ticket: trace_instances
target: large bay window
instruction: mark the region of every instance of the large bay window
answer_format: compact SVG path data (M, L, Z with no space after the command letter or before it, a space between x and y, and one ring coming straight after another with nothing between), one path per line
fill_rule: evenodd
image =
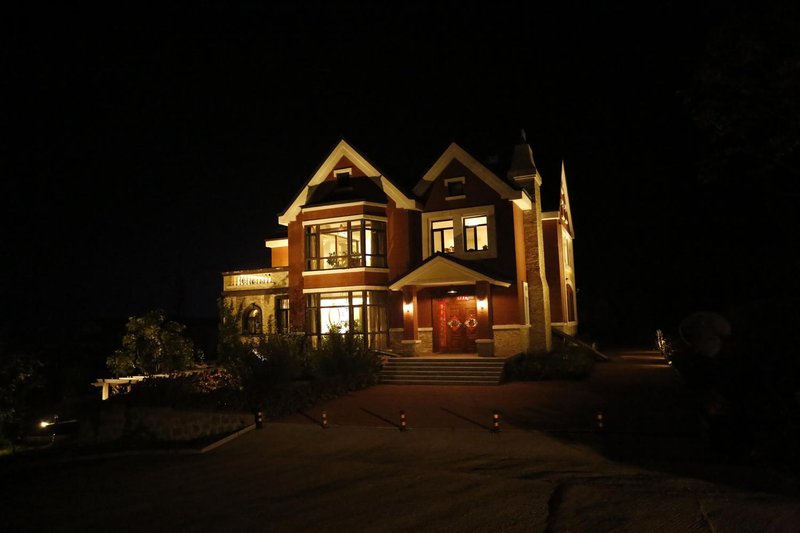
M386 267L386 222L364 219L366 220L351 220L306 226L306 270L318 270L342 268L369 267Z
M388 340L387 293L380 291L344 291L340 292L306 294L306 331L316 346L327 335L334 333L353 333L365 336L370 348L386 348Z

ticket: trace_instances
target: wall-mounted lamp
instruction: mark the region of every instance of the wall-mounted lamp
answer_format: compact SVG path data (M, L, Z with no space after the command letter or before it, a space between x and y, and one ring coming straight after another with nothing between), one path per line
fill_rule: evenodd
M447 291L447 294L457 294L457 290L453 289Z
M403 306L403 311L406 313L411 313L413 310L413 303L404 303Z
M485 299L478 299L477 302L477 306L478 310L484 310L488 309L488 301Z

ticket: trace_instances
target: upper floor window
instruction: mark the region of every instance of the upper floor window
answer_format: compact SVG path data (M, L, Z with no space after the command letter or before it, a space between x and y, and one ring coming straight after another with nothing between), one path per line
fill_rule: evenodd
M466 251L489 250L488 229L487 216L464 217L464 242Z
M313 270L364 267L386 267L386 222L370 220L350 220L339 222L306 226L306 270Z
M468 260L480 260L494 258L501 252L498 247L494 205L484 205L439 211L423 212L421 217L422 227L422 260L435 253L453 254L457 258Z
M433 253L441 252L446 253L452 253L455 249L453 219L447 220L433 221L431 225L431 240L432 244L431 248Z

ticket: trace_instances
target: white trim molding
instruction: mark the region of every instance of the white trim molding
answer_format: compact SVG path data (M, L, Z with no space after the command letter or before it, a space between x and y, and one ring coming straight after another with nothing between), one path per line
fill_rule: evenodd
M338 217L333 217L318 219L304 220L302 224L304 227L322 224L351 221L356 220L371 220L383 222L388 222L388 218L384 216L358 214L356 215L350 215Z
M389 289L385 286L357 285L359 286L347 286L329 287L319 288L303 289L303 294L331 293L334 292L367 291L378 291L387 292Z
M309 188L322 182L336 170L336 166L343 157L347 159L366 176L380 177L383 192L400 207L411 209L419 209L418 201L408 197L395 186L375 167L349 144L345 140L341 140L333 149L295 197L289 207L278 216L278 222L286 227L290 222L295 221L303 205L308 201Z
M278 238L274 239L269 239L265 240L265 247L270 248L279 248L288 246L288 238Z
M324 275L329 274L338 274L358 272L364 272L389 273L389 268L375 267L355 267L351 268L324 269L320 270L309 270L303 271L303 277Z

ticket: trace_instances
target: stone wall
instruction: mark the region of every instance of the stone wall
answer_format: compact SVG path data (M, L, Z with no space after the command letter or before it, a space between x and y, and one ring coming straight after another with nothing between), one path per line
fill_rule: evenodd
M399 354L404 352L403 351L402 341L403 337L403 328L390 328L389 333L389 349Z
M254 423L255 419L253 413L177 410L170 408L142 407L130 407L123 405L103 405L99 411L81 421L79 433L79 441L88 444L105 443L125 438L134 437L159 442L186 442L212 436L229 434L242 429Z
M421 353L433 353L433 327L419 327L418 330L419 340L421 341L418 350Z
M527 344L529 327L521 326L522 327L511 329L496 329L493 331L494 339L494 348L495 356L502 356L504 357L517 354L526 351L528 346Z

